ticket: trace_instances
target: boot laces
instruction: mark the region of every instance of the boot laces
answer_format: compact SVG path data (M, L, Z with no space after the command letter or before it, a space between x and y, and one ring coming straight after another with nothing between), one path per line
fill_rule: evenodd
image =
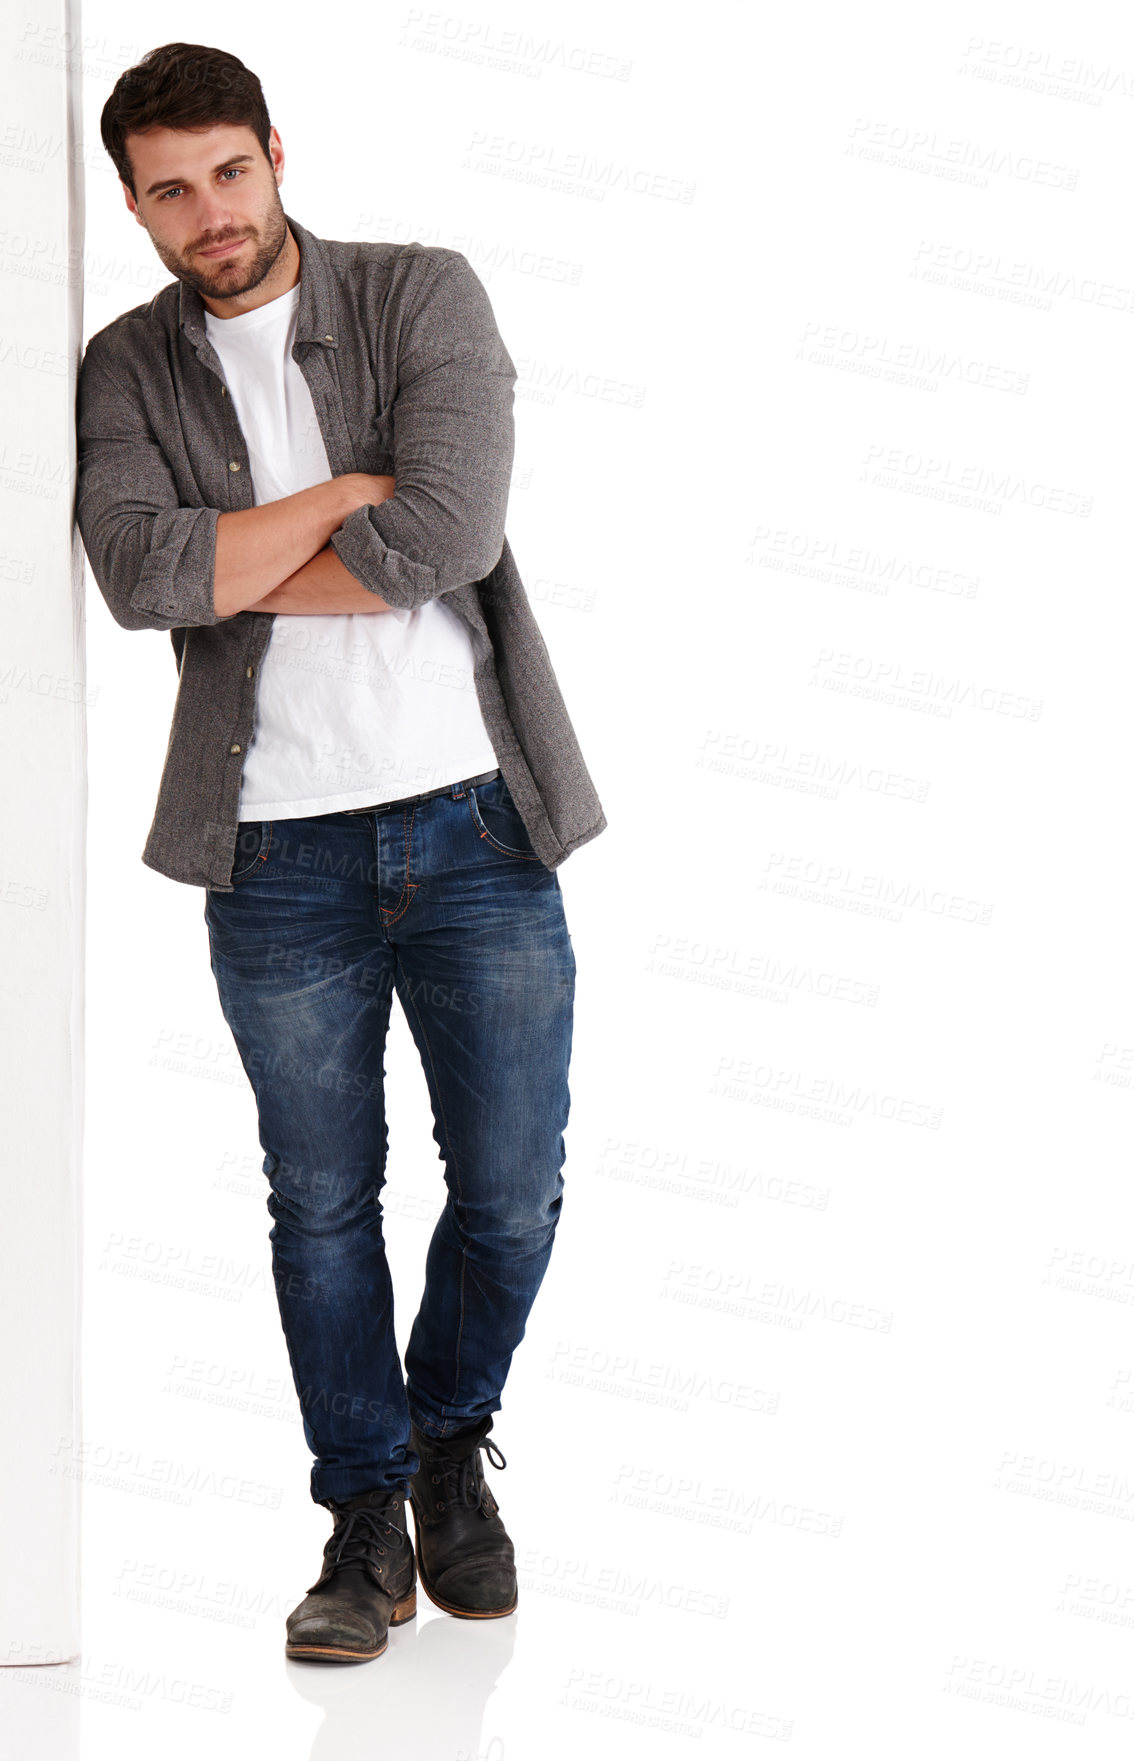
M437 1504L438 1511L443 1511L447 1504L455 1503L474 1510L480 1508L487 1487L479 1452L484 1449L495 1468L505 1468L508 1462L493 1438L485 1437L467 1455L456 1457L440 1452L434 1454L430 1464L434 1484L442 1484L446 1498Z
M363 1506L348 1513L338 1522L324 1549L324 1570L318 1582L322 1582L334 1571L343 1565L357 1564L362 1566L380 1585L382 1567L375 1562L375 1555L385 1556L388 1549L380 1543L388 1536L392 1547L401 1539L401 1531L391 1520L398 1507L387 1504L380 1506Z

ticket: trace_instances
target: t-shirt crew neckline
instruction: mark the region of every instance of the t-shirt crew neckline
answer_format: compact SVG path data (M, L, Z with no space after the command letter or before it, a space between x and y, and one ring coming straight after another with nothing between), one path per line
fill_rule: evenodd
M242 334L273 322L286 314L289 318L298 301L301 282L297 280L294 286L276 298L246 312L222 319L206 309L206 327L219 326L222 334Z

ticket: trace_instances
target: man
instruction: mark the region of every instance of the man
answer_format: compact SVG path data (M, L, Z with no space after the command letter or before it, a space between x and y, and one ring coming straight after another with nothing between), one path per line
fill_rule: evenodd
M123 628L169 630L180 677L158 806L142 860L169 877L200 886L220 1003L256 1098L278 1302L312 1463L311 1493L334 1517L319 1576L287 1621L287 1655L352 1662L380 1656L393 1626L415 1614L417 1577L438 1607L472 1619L505 1616L517 1606L514 1553L480 1458L507 1465L488 1431L548 1260L560 1211L576 967L555 867L607 825L503 532L513 452L513 367L480 282L462 254L447 248L324 241L282 210L283 149L255 75L223 50L168 43L119 78L100 120L128 207L176 281L90 338L80 370L78 522L92 572ZM382 1058L395 990L423 1061L448 1195L427 1252L425 1289L400 1366L380 1204L387 1150Z

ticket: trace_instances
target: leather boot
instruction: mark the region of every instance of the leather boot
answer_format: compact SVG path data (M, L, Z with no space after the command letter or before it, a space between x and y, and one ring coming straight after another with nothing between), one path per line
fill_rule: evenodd
M387 1627L399 1625L416 1615L415 1563L406 1525L405 1499L400 1492L378 1487L341 1504L327 1501L334 1518L334 1531L325 1546L322 1572L305 1597L287 1618L286 1656L299 1659L352 1662L374 1659L387 1649Z
M410 1482L410 1498L413 1509L418 1573L422 1587L437 1606L456 1615L477 1618L502 1617L516 1610L518 1595L513 1545L499 1515L499 1508L485 1479L479 1452L484 1449L495 1467L504 1468L507 1464L497 1445L486 1437L493 1424L491 1415L463 1434L435 1440L411 1425L411 1447L419 1455L421 1466Z

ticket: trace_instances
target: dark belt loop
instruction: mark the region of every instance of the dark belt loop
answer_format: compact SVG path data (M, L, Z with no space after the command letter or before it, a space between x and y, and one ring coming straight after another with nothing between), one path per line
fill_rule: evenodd
M453 799L463 799L470 787L478 786L492 780L501 774L498 767L488 772L453 783L450 787L451 794Z

